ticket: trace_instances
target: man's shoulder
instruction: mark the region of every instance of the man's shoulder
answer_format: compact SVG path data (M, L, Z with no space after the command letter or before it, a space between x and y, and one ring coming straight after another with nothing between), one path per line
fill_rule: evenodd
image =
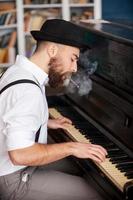
M0 80L0 89L4 87L6 85L17 80L27 79L29 80L36 81L33 75L31 75L33 74L23 68L19 68L18 66L14 65L10 67L9 67L3 75Z
M7 70L2 77L0 81L0 90L9 84L19 80L25 80L23 79L34 81L36 83L37 83L36 80L32 74L26 70L22 68L16 67L18 66L13 65L8 69ZM34 95L40 97L41 93L41 92L40 88L36 85L34 83L34 85L30 83L22 83L20 84L16 84L11 86L8 90L8 92L5 91L5 94L8 93L8 96L14 96L18 97L29 94Z

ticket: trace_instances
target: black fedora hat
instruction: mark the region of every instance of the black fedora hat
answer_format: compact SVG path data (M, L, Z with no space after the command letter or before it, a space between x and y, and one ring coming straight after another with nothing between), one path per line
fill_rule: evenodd
M50 20L46 20L39 31L35 30L31 31L31 33L34 39L38 41L49 41L58 43L67 45L76 47L81 48L89 47L89 45L86 39L87 37L87 29L84 28L71 22L60 19L52 19Z

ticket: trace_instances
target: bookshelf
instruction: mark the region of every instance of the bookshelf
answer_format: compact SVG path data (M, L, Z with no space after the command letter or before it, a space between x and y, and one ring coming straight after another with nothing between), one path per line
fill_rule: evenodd
M29 57L32 52L32 50L30 54L30 45L33 46L35 45L35 41L32 41L34 40L30 38L30 30L37 29L35 30L40 29L38 25L35 29L35 24L40 24L35 22L34 14L35 15L43 10L43 11L52 13L52 16L48 16L46 17L47 19L52 18L59 18L67 20L71 20L75 22L76 22L76 20L84 19L88 19L89 17L95 19L101 19L101 0L77 0L79 1L71 0L54 0L56 1L50 0L52 1L30 0L26 1L22 0L17 0L17 1L18 7L17 5L18 12L17 12L19 16L16 18L19 18L18 23L18 38L22 38L21 39L18 44L19 48L19 52L20 54L25 55ZM26 12L30 12L30 13L33 17L34 25L29 28L29 30L23 31L22 30L25 18L25 14ZM81 18L80 17L76 17L76 19L72 16L73 11L81 15L82 11L83 11L85 17ZM41 19L36 17L36 20L41 21ZM55 9L55 16L53 13ZM56 13L56 8L57 10L57 16ZM52 3L47 3L50 2ZM59 9L59 14L58 12Z
M33 48L34 45L35 47L35 42L32 38L30 34L30 31L34 29L40 29L41 24L47 19L56 18L64 19L69 21L70 20L76 22L77 20L88 19L88 18L93 19L101 19L101 1L103 0L14 0L16 1L11 0L10 1L0 1L0 5L1 3L2 2L7 2L7 6L12 3L13 3L13 1L15 6L11 8L12 12L15 12L16 16L16 20L13 24L8 24L0 25L0 37L4 36L6 34L10 34L10 35L15 31L17 32L16 43L17 45L15 46L16 50L16 53L23 55L25 55L28 57L32 54ZM10 63L14 61L13 57L11 62L3 63L1 63L0 66L6 67L10 66ZM11 51L9 55L13 55ZM1 8L0 11L1 13Z
M6 1L0 1L0 73L4 68L8 67L14 63L15 58L16 40L17 36L16 29L17 31L16 13L16 2L14 1L8 1L4 0Z

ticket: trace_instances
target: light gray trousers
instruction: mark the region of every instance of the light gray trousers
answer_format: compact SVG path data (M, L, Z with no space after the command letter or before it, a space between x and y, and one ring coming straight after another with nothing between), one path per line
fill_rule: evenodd
M102 200L102 199L96 191L82 178L78 176L73 175L62 172L62 167L64 170L65 161L61 160L63 161L58 161L52 164L47 165L42 167L28 167L24 169L8 175L0 177L0 200L54 200ZM65 170L66 173L69 170Z

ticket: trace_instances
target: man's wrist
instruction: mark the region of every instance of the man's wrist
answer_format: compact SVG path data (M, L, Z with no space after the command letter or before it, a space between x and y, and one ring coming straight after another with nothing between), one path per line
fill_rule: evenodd
M74 151L76 143L74 142L68 142L66 143L67 151L68 156L70 156L74 155Z

